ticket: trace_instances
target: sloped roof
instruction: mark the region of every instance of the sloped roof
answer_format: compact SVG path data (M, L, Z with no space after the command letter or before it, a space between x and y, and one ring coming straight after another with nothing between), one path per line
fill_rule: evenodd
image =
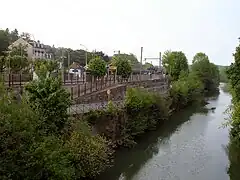
M70 66L69 68L72 69L82 69L83 68L79 63L75 62L73 62Z
M15 46L18 46L19 44L26 45L29 47L33 46L30 44L22 38L17 39L15 42L13 42L8 48L10 49Z

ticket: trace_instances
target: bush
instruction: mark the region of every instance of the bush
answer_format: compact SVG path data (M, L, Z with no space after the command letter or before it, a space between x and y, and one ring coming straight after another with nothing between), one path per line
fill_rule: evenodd
M109 161L111 153L111 152L107 145L107 141L103 138L98 135L94 136L91 135L90 129L87 124L83 122L76 123L75 130L71 133L70 137L65 146L68 148L71 154L71 162L75 169L75 171L76 177L87 178L91 178L95 177L106 168L109 166L110 161Z
M124 59L120 57L116 56L112 57L115 58L111 61L113 61L113 63L117 68L117 75L119 75L123 78L128 78L130 75L132 71L132 68L130 63L128 59Z
M96 77L101 77L105 75L106 73L106 65L104 61L99 57L97 57L95 58L90 60L89 64L88 65L88 69L93 76Z
M192 72L188 74L190 75L184 75L180 76L179 80L174 82L173 81L172 87L170 90L170 96L172 100L171 109L178 110L188 105L193 102L198 101L203 99L203 85L201 81L199 80L198 76L193 73L195 72Z
M37 123L37 118L32 110L28 106L26 103L18 104L10 97L5 92L1 92L0 107L0 165L1 163L0 170L0 179L24 179L28 170L27 163L30 156L29 151L28 153L30 147L34 140L35 134L35 130Z
M131 88L132 89L128 89L126 94L125 101L125 106L128 117L128 119L126 123L126 133L134 137L145 132L147 130L149 130L155 128L157 124L158 124L164 120L168 117L168 111L169 111L167 102L159 95L145 91L144 90Z

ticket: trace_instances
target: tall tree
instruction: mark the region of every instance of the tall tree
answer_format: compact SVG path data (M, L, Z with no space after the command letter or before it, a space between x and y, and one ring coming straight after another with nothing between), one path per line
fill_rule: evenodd
M9 40L7 32L3 30L0 30L0 56L1 56L5 55L7 50L8 50L9 42Z
M132 67L137 64L139 64L139 63L135 55L133 54L127 54L123 53L125 54L116 54L112 57L117 57L120 59L129 61L129 63L130 63ZM112 61L114 61L114 58L113 59Z
M9 42L10 44L16 41L19 37L18 31L19 30L15 29L12 31L11 32L9 35Z
M205 60L205 59L209 60L207 55L205 53L201 52L197 53L193 58L192 63L199 62L197 61Z
M88 65L88 69L91 73L93 76L97 77L101 77L105 75L106 73L106 64L100 57L96 57L96 58L90 60L89 64Z
M188 62L186 57L184 53L180 51L166 51L163 56L163 65L167 72L172 78L173 81L178 80L180 75L182 71L188 72L189 71L188 66Z
M216 90L218 87L220 78L219 74L219 70L217 66L209 61L209 60L208 56L203 53L197 53L194 57L194 62L191 69L194 72L194 74L195 72L202 82L204 86L204 89L208 91Z

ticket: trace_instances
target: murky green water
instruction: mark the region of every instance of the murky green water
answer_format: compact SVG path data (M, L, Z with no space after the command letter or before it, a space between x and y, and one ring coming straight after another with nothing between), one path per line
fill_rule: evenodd
M229 178L227 173L228 163L229 165L228 158L225 148L229 141L227 128L221 128L223 122L225 122L224 118L227 117L223 113L231 102L231 96L227 93L221 91L219 96L209 101L207 108L216 107L214 111L211 110L207 111L201 108L191 107L175 115L170 121L160 128L153 132L147 133L141 140L137 146L130 150L123 150L117 153L114 166L104 173L103 173L99 179L112 180L228 180Z

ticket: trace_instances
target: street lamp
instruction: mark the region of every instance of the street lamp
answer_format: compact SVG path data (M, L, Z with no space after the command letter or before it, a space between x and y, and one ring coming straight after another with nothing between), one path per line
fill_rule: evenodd
M87 55L88 49L85 45L81 44L79 45L82 46L85 48L85 65L87 68Z

